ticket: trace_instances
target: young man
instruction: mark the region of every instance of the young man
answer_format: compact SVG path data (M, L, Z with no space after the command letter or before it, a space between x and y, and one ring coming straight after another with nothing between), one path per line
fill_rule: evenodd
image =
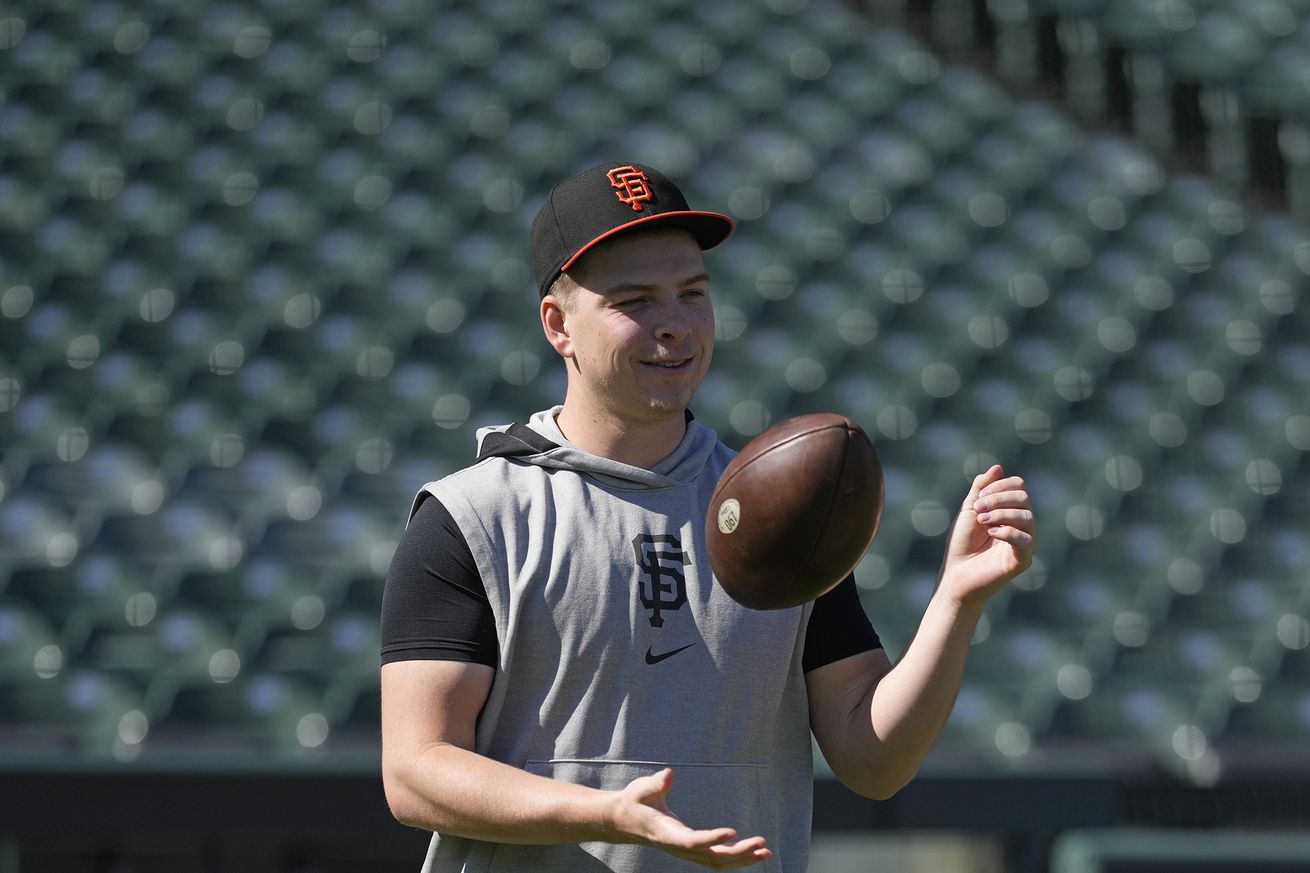
M606 163L559 183L534 222L530 239L544 334L564 361L568 379L564 403L521 424L484 430L474 465L422 488L393 564L384 595L382 691L383 775L388 802L399 821L434 832L424 871L664 871L694 867L805 870L811 823L811 731L838 778L858 793L885 799L910 780L945 722L958 692L969 642L985 601L1029 564L1034 546L1033 517L1023 483L994 467L974 480L951 534L938 588L909 647L893 668L862 609L851 577L813 604L760 613L738 606L712 582L702 531L710 494L733 453L688 414L688 404L710 365L715 327L703 251L725 240L733 226L727 216L691 210L675 185L651 167Z

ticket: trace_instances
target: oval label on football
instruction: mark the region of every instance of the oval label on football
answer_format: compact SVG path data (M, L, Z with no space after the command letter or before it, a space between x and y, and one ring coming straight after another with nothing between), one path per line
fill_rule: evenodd
M738 501L732 497L722 503L719 509L717 519L718 527L722 534L730 534L737 528L740 518L740 506Z

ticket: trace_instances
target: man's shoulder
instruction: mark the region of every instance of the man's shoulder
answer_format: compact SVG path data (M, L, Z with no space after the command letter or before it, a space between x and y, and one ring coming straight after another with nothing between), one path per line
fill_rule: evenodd
M425 484L421 489L435 494L443 490L473 495L486 494L495 490L496 486L510 482L540 468L516 460L513 456L492 455L478 458L467 465Z
M520 470L533 466L518 459L545 453L558 448L556 444L532 428L518 422L509 424L479 428L477 435L477 454L468 464L424 486L425 491L437 485L448 485L453 488L480 487L485 480L506 477L513 470Z
M513 508L525 484L518 471L527 466L502 457L492 457L476 461L469 465L423 485L418 489L410 509L411 518L425 501L436 498L455 519L464 518L470 510L476 517L483 517L499 508Z

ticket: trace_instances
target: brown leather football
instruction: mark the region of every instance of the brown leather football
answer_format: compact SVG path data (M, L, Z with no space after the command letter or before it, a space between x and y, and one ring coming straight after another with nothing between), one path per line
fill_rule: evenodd
M782 609L808 602L831 590L852 571L869 546L877 530L883 506L883 474L873 443L860 427L841 414L821 413L789 418L770 427L749 442L726 468L712 495L706 521L707 553L717 581L734 600L752 609Z

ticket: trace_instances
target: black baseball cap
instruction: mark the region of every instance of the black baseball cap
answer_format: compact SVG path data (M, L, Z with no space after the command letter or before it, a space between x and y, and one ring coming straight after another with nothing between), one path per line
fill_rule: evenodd
M558 276L573 265L585 252L602 241L635 228L655 225L681 228L691 232L703 251L712 248L725 240L733 231L733 220L726 215L714 212L692 210L678 187L662 173L646 165L608 162L584 171L555 185L533 221L529 237L533 271L541 296L545 296Z

